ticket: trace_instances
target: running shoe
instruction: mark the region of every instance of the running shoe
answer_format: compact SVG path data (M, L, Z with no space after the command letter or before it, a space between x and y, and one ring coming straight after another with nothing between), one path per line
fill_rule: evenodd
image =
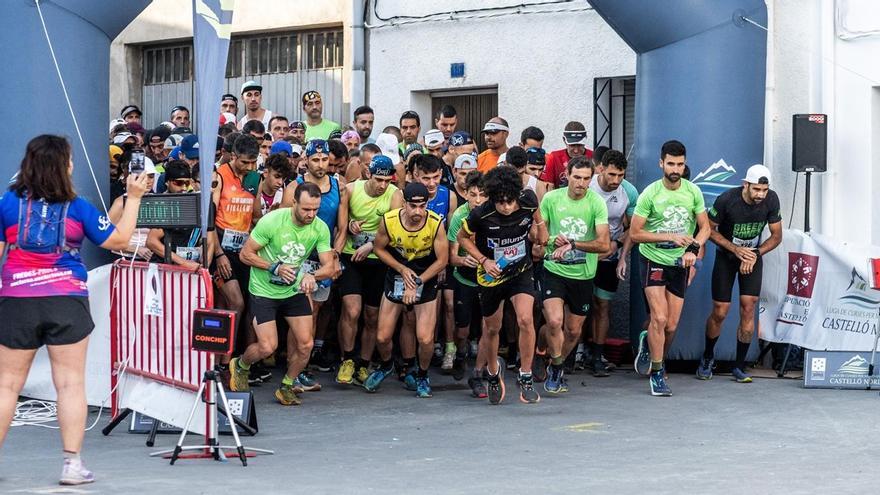
M455 357L455 351L449 352L451 351L446 351L443 356L441 367L442 371L451 371L454 365Z
M752 377L748 374L743 371L739 368L733 368L731 372L736 382L741 383L752 383Z
M540 402L540 396L534 387L532 374L530 373L526 375L522 374L518 375L518 383L520 390L520 402L532 404Z
M604 362L602 361L601 356L596 356L592 361L592 373L594 377L606 377L610 376L608 368Z
M431 366L437 367L441 366L443 360L444 352L441 344L439 342L435 343L435 344L431 362Z
M332 370L335 363L333 361L330 357L330 353L322 347L320 348L314 348L312 351L309 362L308 369L315 370L323 372L327 372Z
M428 398L432 397L432 391L428 377L417 378L417 388L416 393L418 398Z
M240 392L245 392L249 390L249 370L242 369L240 366L240 358L233 358L230 362L229 367L231 375L230 378L229 387L231 391Z
M535 352L532 369L533 371L533 379L535 383L542 383L548 378L548 361L546 351L542 353Z
M651 393L654 396L671 396L672 394L671 390L668 385L665 376L665 369L651 372L649 381Z
M696 371L696 378L703 380L710 380L713 376L714 359L702 357L699 365Z
M362 366L357 368L357 370L354 376L354 380L357 385L361 385L365 384L370 374L370 370L368 366Z
M498 371L497 375L493 376L489 374L488 369L486 370L487 392L490 404L497 405L501 403L505 396L505 386L503 378L505 366L503 358L497 357Z
M634 363L634 368L639 375L646 376L650 373L650 366L651 364L648 346L647 330L640 332L637 354Z
M417 382L416 373L416 368L408 371L404 377L404 389L411 391L416 391L418 386Z
M337 373L336 382L342 384L351 384L353 380L353 376L355 371L355 365L353 359L345 359L341 364Z
M259 361L252 366L250 372L250 383L253 384L255 380L257 383L264 383L270 381L273 375L269 368L262 362L264 361Z
M393 373L393 368L383 369L380 367L372 372L363 382L365 389L369 392L376 392L381 384L387 376Z
M297 393L309 392L312 391L320 391L322 387L314 378L310 373L305 372L301 372L294 381L294 387Z
M453 363L452 372L451 372L454 380L459 381L463 379L467 371L467 364L465 358L456 357Z
M607 370L610 372L614 371L616 368L616 364L613 363L607 360L607 359L603 354L601 358L603 360L602 361L605 365Z
M545 381L543 386L545 391L553 394L557 394L567 392L568 388L564 378L564 370L560 367L555 367L551 365L548 370L547 380Z
M95 480L94 474L85 467L80 459L65 459L62 472L59 483L62 485L80 485L94 482Z
M282 384L274 393L276 400L282 405L286 406L297 405L301 405L302 401L300 397L296 394L295 385L288 385Z
M583 344L579 344L575 353L575 358L574 370L584 370L586 366L586 356L584 350Z
M487 397L488 393L485 381L481 378L477 377L470 377L468 380L468 384L471 389L473 398L477 398L482 399Z

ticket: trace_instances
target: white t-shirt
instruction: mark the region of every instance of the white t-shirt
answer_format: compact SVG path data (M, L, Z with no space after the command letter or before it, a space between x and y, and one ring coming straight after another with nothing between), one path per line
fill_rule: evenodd
M261 120L265 128L265 132L269 132L269 123L273 116L274 115L272 111L266 109L263 116ZM240 131L246 122L250 120L247 116L246 112L245 114L238 122L237 127Z

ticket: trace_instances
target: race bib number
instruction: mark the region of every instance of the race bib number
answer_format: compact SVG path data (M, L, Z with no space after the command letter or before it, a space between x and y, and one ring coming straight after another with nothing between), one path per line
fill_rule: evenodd
M508 264L515 262L526 256L526 243L524 240L510 246L504 247L498 247L494 248L494 259L497 264L502 258L506 258Z
M221 246L224 250L236 252L240 251L249 236L248 232L237 231L228 229L224 231L223 237L221 241Z
M405 286L402 276L396 275L394 279L393 290L392 289L391 299L402 300L404 294ZM416 289L416 297L419 301L421 298L424 285L418 285Z
M354 235L352 239L352 246L354 249L358 249L367 243L372 242L375 238L375 233L359 233L361 234Z
M584 251L573 249L565 253L561 260L561 263L566 264L581 264L586 262L586 257L587 253Z
M746 239L741 239L735 236L732 238L732 242L735 246L740 247L753 248L757 247L758 242L758 238Z
M676 243L669 241L671 242L663 242L655 243L655 246L659 249L676 249L680 247ZM657 233L685 234L686 231L683 227L679 229L674 229L658 230Z
M197 247L184 247L182 246L175 249L177 255L182 258L188 261L194 261L199 262L201 259L201 248Z

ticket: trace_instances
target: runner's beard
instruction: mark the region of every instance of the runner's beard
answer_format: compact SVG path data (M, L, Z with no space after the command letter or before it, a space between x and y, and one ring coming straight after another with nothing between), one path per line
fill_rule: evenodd
M673 183L680 181L681 177L681 175L676 173L671 173L673 174L665 174L664 177L669 181Z

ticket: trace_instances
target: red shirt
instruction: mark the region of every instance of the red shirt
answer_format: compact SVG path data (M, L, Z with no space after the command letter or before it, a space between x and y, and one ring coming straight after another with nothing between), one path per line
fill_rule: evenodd
M566 148L550 152L546 158L546 164L543 172L540 177L540 180L553 184L554 188L564 187L567 183L567 166L570 158ZM593 153L592 149L585 149L585 158L592 159Z

